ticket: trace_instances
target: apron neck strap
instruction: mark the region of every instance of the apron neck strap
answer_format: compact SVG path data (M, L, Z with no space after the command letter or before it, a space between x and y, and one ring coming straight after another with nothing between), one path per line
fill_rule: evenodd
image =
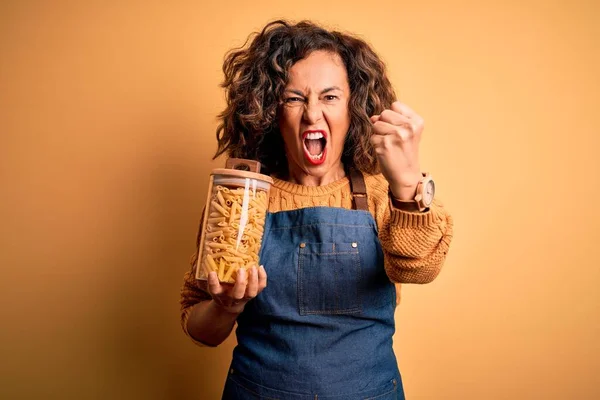
M354 168L350 168L348 169L350 180L350 186L352 194L353 204L354 209L368 211L368 207L367 194L365 182L362 173Z

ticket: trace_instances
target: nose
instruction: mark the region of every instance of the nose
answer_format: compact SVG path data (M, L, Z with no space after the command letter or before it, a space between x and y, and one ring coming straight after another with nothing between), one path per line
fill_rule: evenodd
M315 124L321 120L323 116L323 112L320 103L317 101L307 101L304 106L303 118L307 124L311 125Z

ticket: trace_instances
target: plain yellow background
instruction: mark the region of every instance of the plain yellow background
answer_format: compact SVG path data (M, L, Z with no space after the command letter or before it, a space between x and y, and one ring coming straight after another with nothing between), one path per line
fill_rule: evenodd
M219 399L234 342L232 337L218 349L195 348L179 327L179 289L192 251L210 170L223 165L224 159L214 161L216 116L225 103L219 84L225 51L244 42L247 35L275 18L312 19L329 27L353 32L370 42L386 62L399 98L420 113L427 121L421 148L422 166L436 177L439 195L455 218L455 235L445 267L436 281L426 286L404 286L394 344L409 399L599 399L598 373L600 369L600 243L598 132L596 124L600 102L600 7L596 1L310 1L153 1L3 1L0 6L0 172L1 180L0 399Z

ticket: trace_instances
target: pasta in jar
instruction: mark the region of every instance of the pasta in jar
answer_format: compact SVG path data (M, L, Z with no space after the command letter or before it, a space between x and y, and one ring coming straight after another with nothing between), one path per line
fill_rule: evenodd
M203 235L200 245L196 277L200 279L207 279L209 272L215 271L220 281L227 283L234 283L238 273L242 269L247 269L259 266L259 256L268 204L269 182L260 181L255 179L241 177L228 179L221 176L211 176L211 182L203 226ZM247 172L231 171L236 174L251 174Z

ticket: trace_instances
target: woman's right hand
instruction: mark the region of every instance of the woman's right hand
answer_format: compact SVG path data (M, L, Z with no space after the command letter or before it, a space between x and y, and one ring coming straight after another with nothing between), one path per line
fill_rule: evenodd
M267 274L262 264L259 268L253 267L247 271L244 269L240 269L236 278L235 284L223 284L219 282L217 274L213 271L208 274L208 290L214 301L223 311L234 314L240 314L244 309L246 304L260 293L267 286Z

